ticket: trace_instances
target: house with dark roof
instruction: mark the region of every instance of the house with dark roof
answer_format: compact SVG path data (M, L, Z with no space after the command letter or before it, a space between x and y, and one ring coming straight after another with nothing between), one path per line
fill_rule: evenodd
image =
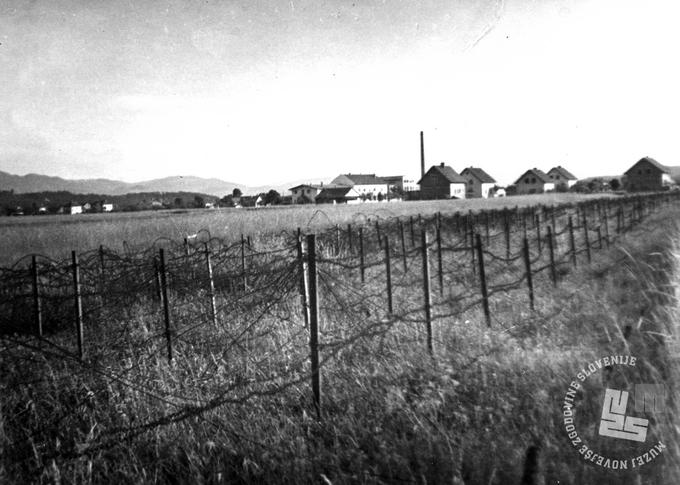
M558 188L567 189L571 188L578 180L573 174L563 167L558 165L558 166L552 168L546 173L549 177L555 184L555 188L558 189Z
M466 198L488 198L493 188L496 184L496 180L483 170L484 169L473 167L467 167L460 174L466 181Z
M357 203L361 201L361 196L353 187L347 186L325 186L316 197L316 204L329 203L335 204L340 203Z
M375 200L386 199L389 192L389 185L384 179L373 174L342 174L331 181L331 185L351 187L365 200Z
M680 181L680 167L665 166L654 159L650 157L643 157L624 173L624 188L628 191L634 192L645 191L659 191L676 184Z
M431 167L418 182L422 199L450 199L448 198L463 199L466 197L466 181L450 166L441 163Z
M528 170L514 183L517 195L528 194L537 194L555 190L555 183L546 173L536 168Z

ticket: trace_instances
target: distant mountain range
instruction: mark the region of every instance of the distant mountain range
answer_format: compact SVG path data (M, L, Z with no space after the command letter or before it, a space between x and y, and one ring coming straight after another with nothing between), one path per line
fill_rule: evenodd
M0 171L0 190L12 190L16 193L28 193L52 191L66 191L79 194L93 193L107 195L121 195L129 193L148 192L184 192L199 193L221 197L231 193L234 188L238 188L245 194L254 194L264 192L273 189L284 195L289 188L309 180L299 180L276 186L269 186L249 187L243 184L221 180L216 178L204 178L192 176L174 176L134 183L100 178L94 179L66 179L58 177L37 174L15 175L6 172ZM319 181L328 181L331 177L319 178Z

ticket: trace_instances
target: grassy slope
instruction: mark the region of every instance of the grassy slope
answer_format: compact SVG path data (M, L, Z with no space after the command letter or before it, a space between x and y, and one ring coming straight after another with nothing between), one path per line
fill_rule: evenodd
M665 211L629 234L623 248L596 255L593 265L565 276L557 291L538 283L536 312L528 312L523 294L494 298L494 329L486 330L478 310L436 323L437 359L431 362L418 342L408 342L412 328L394 328L387 338L362 340L341 352L324 371L326 418L321 424L310 418L309 388L303 382L273 396L252 399L245 404L226 405L200 415L98 446L115 427L141 421L168 411L168 406L138 390L81 371L72 363L39 355L0 363L3 381L0 423L0 481L52 480L59 476L63 482L241 482L318 483L326 477L334 483L520 483L526 447L537 444L546 483L635 483L635 474L609 475L583 463L566 438L561 421L561 403L566 387L583 364L602 355L626 353L647 357L651 365L643 370L646 382L662 381L675 387L675 370L655 332L668 333L674 302L660 290L667 291L668 275L659 269L670 266L672 241L679 233L680 212ZM678 443L673 422L660 420L657 429L670 451L642 473L643 483L678 483ZM181 391L183 379L157 361L137 370L154 386ZM179 367L191 375L200 374L202 362L188 353Z
M167 237L181 242L184 237L202 230L208 230L212 236L234 241L242 234L260 235L276 233L283 230L293 231L299 226L305 230L337 224L342 225L364 221L368 218L384 218L417 214L450 213L462 211L533 205L575 202L598 196L580 194L558 193L493 199L449 200L387 203L370 203L350 205L296 206L283 206L252 209L192 210L102 214L87 214L75 216L60 216L0 217L1 239L3 250L0 256L0 264L10 264L26 254L34 252L56 258L67 258L72 250L80 252L91 250L103 245L120 251L124 240L134 246L148 247L152 241L160 237Z

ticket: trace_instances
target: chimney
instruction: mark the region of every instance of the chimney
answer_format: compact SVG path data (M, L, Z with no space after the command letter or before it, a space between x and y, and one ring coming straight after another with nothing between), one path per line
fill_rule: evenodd
M420 131L420 140L421 160L421 178L424 176L425 172L425 163L424 146L424 142L423 131Z
M440 165L440 167L444 167L444 162L441 162Z

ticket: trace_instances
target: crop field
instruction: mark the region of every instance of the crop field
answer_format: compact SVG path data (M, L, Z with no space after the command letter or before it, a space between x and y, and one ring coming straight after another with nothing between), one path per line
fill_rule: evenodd
M678 483L680 457L676 403L655 421L649 435L665 444L667 450L651 465L623 474L586 463L567 438L562 421L563 393L583 364L601 355L634 353L649 364L639 369L641 379L677 390L677 364L664 337L675 334L676 241L680 234L680 197L667 193L632 197L588 198L558 195L484 201L375 204L357 206L121 215L41 220L4 220L5 230L22 233L10 243L11 262L0 267L0 482L79 483L442 483L471 484L560 483ZM589 425L583 436L595 443L600 409L583 409L578 418ZM30 253L19 241L30 234L41 239ZM626 443L608 449L619 457L632 452Z
M103 245L118 250L123 249L124 243L135 248L146 248L159 238L167 238L179 241L202 230L207 231L212 236L231 241L239 241L241 233L255 238L284 231L293 231L299 227L306 231L327 227L334 224L362 223L369 219L387 219L392 217L422 214L429 215L439 212L445 214L511 207L524 207L532 205L550 205L588 200L599 196L563 193L490 199L423 201L345 205L280 206L263 208L176 210L148 211L124 213L18 217L0 217L3 250L0 256L0 264L7 264L30 252L58 258L68 257L71 251L84 252Z

